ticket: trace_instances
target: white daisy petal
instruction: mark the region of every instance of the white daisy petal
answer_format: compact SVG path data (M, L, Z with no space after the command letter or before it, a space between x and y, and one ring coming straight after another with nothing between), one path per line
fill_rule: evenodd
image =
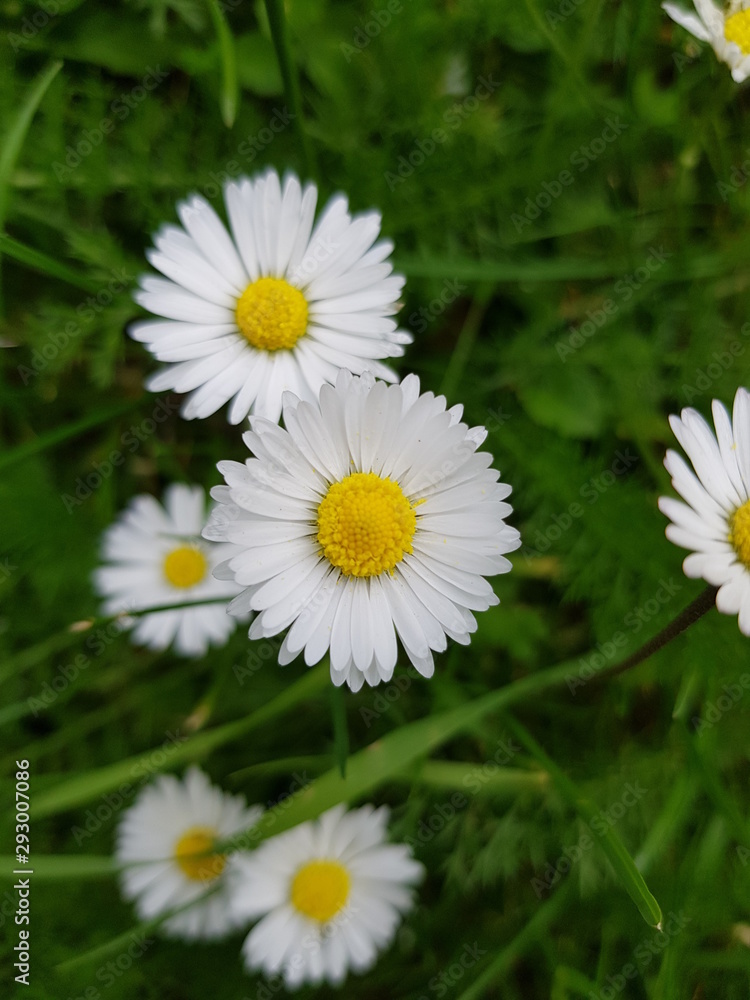
M263 842L254 852L238 860L230 904L236 918L259 920L243 944L242 952L247 972L259 971L268 976L282 975L288 989L325 982L338 987L350 971L363 972L375 962L378 953L389 946L403 917L413 907L413 888L425 874L406 846L386 843L386 811L374 813L370 805L347 813L339 805L318 818Z
M209 854L211 846L255 825L263 812L258 806L248 807L243 797L227 795L211 785L205 774L193 765L180 780L170 775L162 775L143 789L123 815L118 826L115 859L122 870L120 878L123 897L134 902L138 917L144 921L163 916L171 910L191 905L163 923L161 929L164 934L189 940L216 940L224 937L246 924L245 916L233 909L231 887L235 855L228 866L225 856Z
M156 650L165 649L173 642L177 655L192 657L204 655L209 646L224 646L237 624L226 612L226 604L242 590L234 578L219 580L212 575L215 567L243 551L232 544L207 542L200 536L206 522L206 499L202 487L173 484L164 491L164 508L152 497L145 495L134 498L115 524L106 531L102 540L102 557L108 562L96 570L93 577L95 588L104 601L107 615L191 602L191 607L140 615L127 620L122 627L132 629L132 641Z
M695 476L682 458L672 450L667 453L665 464L672 476L672 484L686 503L666 497L659 498L659 508L670 520L665 533L673 543L692 552L683 561L683 569L688 578L702 578L718 589L716 604L719 611L726 614L739 614L739 626L743 634L750 634L750 604L746 604L746 594L750 594L750 504L748 486L750 482L750 393L741 387L736 393L732 419L720 401L713 400L715 435L707 423L693 410L682 410L681 418L671 417L670 423L695 470Z
M250 638L270 637L290 627L278 657L286 664L301 652L310 666L330 650L332 682L356 689L390 679L396 665L399 639L411 662L426 677L434 672L433 652L444 652L449 638L466 645L478 625L471 611L485 611L498 600L484 576L507 572L512 567L504 555L521 544L518 532L507 525L509 486L497 482L498 473L487 468L492 456L476 452L476 436L460 419L460 408L445 409L445 398L419 394L419 381L410 375L401 386L388 386L367 373L358 377L342 370L334 386L324 385L315 404L286 393L283 404L286 431L256 415L245 440L256 456L244 465L220 463L227 486L213 491L218 504L204 537L237 545L239 553L220 567L220 574L249 589L229 609L261 612L250 627ZM690 509L679 522L694 533L704 525ZM720 539L721 522L716 522L706 539Z
M748 19L750 15L744 2L732 2L726 12L712 0L693 0L697 15L668 0L661 6L671 18L700 40L711 44L717 57L731 67L733 79L740 84L750 72L750 51L747 46Z
M231 235L209 203L196 195L177 205L182 227L164 226L154 235L155 249L147 252L148 259L165 277L144 276L135 297L140 306L164 320L131 324L129 335L145 344L157 359L170 365L146 381L153 392L166 388L193 394L181 411L186 420L207 417L231 400L229 421L236 424L250 413L279 421L284 391L315 402L322 385L335 382L338 371L345 368L359 374L369 369L388 382L398 378L381 360L401 356L412 337L394 322L404 281L386 260L394 247L387 241L376 242L380 228L380 214L372 212L351 217L343 194L332 198L314 225L317 190L313 184L302 187L297 177L289 173L282 184L277 173L270 169L253 179L243 178L225 184L224 197Z

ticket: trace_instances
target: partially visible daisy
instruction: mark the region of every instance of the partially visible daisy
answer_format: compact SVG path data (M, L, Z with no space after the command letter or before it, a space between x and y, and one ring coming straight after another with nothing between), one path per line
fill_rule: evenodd
M358 374L368 369L387 381L397 381L396 375L378 359L401 356L411 337L392 320L405 279L392 273L390 241L378 240L381 218L375 211L351 217L345 195L333 196L314 225L317 189L312 183L303 188L295 175L287 174L282 185L275 170L226 184L225 198L232 236L208 203L197 195L177 206L184 229L166 225L153 237L157 248L148 252L148 261L166 277L144 277L136 297L140 305L163 319L138 322L129 329L132 337L146 344L157 359L170 364L148 380L150 390L192 391L181 412L185 418L206 418L230 400L229 423L237 424L250 412L278 421L283 391L290 390L305 399L315 399L322 384L334 381L340 367Z
M167 935L189 940L222 938L247 922L230 908L230 872L227 867L235 858L212 852L213 846L256 824L262 813L260 806L247 807L244 797L228 795L214 786L200 769L194 766L187 770L182 780L170 775L159 775L154 782L142 790L133 804L124 814L118 828L115 855L118 865L123 867L120 878L123 896L134 903L140 920L152 920L174 909L186 907L167 919L160 927Z
M177 654L190 657L202 656L210 645L223 646L237 623L227 612L227 603L208 603L233 598L242 589L229 581L219 581L212 574L213 569L237 550L234 546L209 544L200 536L206 520L206 496L201 487L173 483L164 492L164 507L152 495L141 495L134 498L119 518L103 535L102 556L106 563L95 571L94 584L99 594L104 597L103 612L109 615L195 601L195 607L146 614L125 621L125 626L133 625L133 642L157 650L165 649L172 643Z
M662 6L672 19L700 40L711 44L719 60L730 66L733 79L738 83L743 82L750 74L750 0L732 0L726 13L711 0L694 0L697 15L671 2L664 2Z
M692 408L683 409L680 417L670 416L670 423L674 433L692 464L695 474L680 455L669 450L664 463L672 477L672 483L686 503L664 497L659 500L660 509L672 522L666 529L667 537L676 544L692 551L683 562L684 573L691 578L701 578L719 589L716 596L716 606L721 613L739 615L739 627L743 634L750 636L750 395L744 387L736 392L732 419L720 401L713 400L714 432L700 414Z
M306 982L340 985L349 970L362 973L373 965L379 953L389 946L404 915L413 905L412 886L422 879L424 870L406 845L387 844L388 809L368 806L348 812L338 805L318 818L268 840L250 854L237 857L237 876L232 897L233 912L241 919L260 919L243 944L243 955L248 971L260 970L268 976L283 975L287 988L294 989Z
M284 428L256 416L243 439L256 457L242 465L231 461L218 464L228 484L211 492L219 504L203 533L206 538L237 543L242 550L217 568L217 575L247 588L229 606L230 613L260 612L250 627L250 638L270 637L290 627L279 652L279 663L286 664L303 651L308 666L319 661L330 647L331 676L335 685L346 683L354 690L390 679L397 661L397 635L413 665L427 678L434 672L432 652L445 650L448 637L466 645L477 626L472 611L482 611L499 602L485 576L507 572L512 566L504 555L521 544L518 532L503 522L512 509L504 500L512 491L490 467L492 455L476 451L488 432L461 423L462 406L446 409L446 398L420 392L415 374L394 386L341 371L335 386L323 386L318 403L301 402L289 393L284 400Z

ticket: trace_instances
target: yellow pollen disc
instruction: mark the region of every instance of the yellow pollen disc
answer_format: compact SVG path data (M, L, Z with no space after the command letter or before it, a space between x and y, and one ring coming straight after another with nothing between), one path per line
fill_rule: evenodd
M366 577L392 571L405 554L412 552L412 541L416 526L416 516L413 508L397 483L372 473L355 473L331 485L317 512L318 532L317 539L326 558L347 576Z
M350 888L350 878L347 869L336 861L324 860L315 860L300 868L293 879L291 891L291 903L301 913L323 923L329 920L346 905Z
M731 43L735 43L741 50L746 55L750 54L750 9L746 9L738 12L727 17L725 21L724 30L725 39Z
M307 330L308 316L308 305L303 293L282 279L263 277L249 284L237 301L235 316L240 331L252 346L260 350L273 351L292 348Z
M178 588L188 588L194 586L204 579L207 573L208 565L203 553L197 548L189 546L181 546L171 551L164 560L163 571L166 578L171 585Z
M174 854L175 859L182 872L191 880L203 882L208 882L218 877L225 867L226 859L224 855L210 853L216 840L216 832L208 827L195 827L189 829L178 841L175 847Z
M742 563L750 570L750 499L736 510L730 519L730 534L729 539Z

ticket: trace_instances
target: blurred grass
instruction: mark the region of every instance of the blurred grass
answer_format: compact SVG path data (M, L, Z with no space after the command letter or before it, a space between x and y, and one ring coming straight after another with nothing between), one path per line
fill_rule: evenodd
M623 996L744 1000L750 992L748 830L747 647L734 620L712 613L647 664L609 683L535 691L544 668L570 661L578 666L624 657L690 602L701 586L684 578L654 501L670 485L660 462L672 440L666 416L687 404L703 411L750 381L750 152L746 144L749 92L654 4L417 0L383 3L286 0L289 46L300 80L301 108L323 198L341 188L357 212L377 205L407 283L401 317L416 339L402 364L490 429L488 445L508 482L524 543L470 647L450 647L427 682L400 666L393 684L347 696L349 779L394 809L393 838L409 840L430 872L417 910L372 972L346 986L359 997L573 998L604 994L629 963L637 969ZM84 788L59 811L32 819L32 857L60 858L59 878L32 886L32 996L178 1000L263 996L239 966L239 939L200 949L160 940L111 982L96 962L57 978L55 966L128 935L136 920L103 870L91 883L77 878L86 857L108 857L119 812L152 772L133 765L168 744L179 748L156 768L199 757L216 781L288 816L279 798L303 786L302 802L338 786L343 734L300 663L281 669L237 632L226 648L194 664L134 649L125 636L103 633L96 654L66 628L98 612L89 582L99 535L131 496L176 479L215 485L217 460L244 457L244 445L221 413L200 423L180 421L175 405L142 390L151 360L123 331L138 312L129 295L152 230L175 217L174 202L195 190L217 203L223 179L270 165L305 173L305 159L263 2L122 0L109 4L0 1L0 177L2 278L0 644L2 654L4 803L16 758L32 761L32 808ZM513 713L612 828L678 931L664 936L648 929L594 844L539 896L533 886L575 855L586 827L555 783L529 788L532 757L510 741L497 712L477 713L443 740L423 773L416 767L431 741L392 756L377 781L361 762L481 699L497 708L514 680L523 686ZM52 687L85 649L88 663L59 694ZM626 786L646 789L636 806L615 817ZM9 809L0 828L0 856L13 844ZM459 965L468 945L487 952L473 967ZM517 794L490 794L515 769ZM274 704L287 707L269 726L252 727ZM47 692L53 696L43 710L15 712ZM3 949L0 972L10 978L10 950ZM152 430L157 404L168 416Z

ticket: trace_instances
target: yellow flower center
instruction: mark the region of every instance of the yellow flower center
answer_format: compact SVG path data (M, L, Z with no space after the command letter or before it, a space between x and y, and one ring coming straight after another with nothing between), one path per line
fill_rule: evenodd
M204 827L192 827L178 840L173 855L182 872L191 880L202 882L212 881L220 875L225 867L226 859L224 855L210 853L216 841L216 832L210 828Z
M327 922L345 906L350 892L350 878L347 869L336 861L326 860L315 860L301 867L293 879L291 891L291 902L299 912L321 923Z
M326 558L347 576L368 577L392 570L406 553L412 553L412 541L416 526L416 516L413 508L397 483L372 473L355 473L332 485L317 510L318 533L317 538Z
M734 512L730 519L730 532L729 539L741 562L750 570L750 499Z
M736 44L745 55L750 54L750 9L742 10L727 17L725 21L724 30L725 38L728 42Z
M249 284L237 301L235 316L240 331L252 346L260 350L273 351L292 348L307 330L308 316L308 305L303 293L282 279L263 277Z
M164 559L163 570L165 577L171 585L177 588L189 588L194 586L204 579L207 573L208 567L207 561L200 549L190 546L181 546L171 551Z

